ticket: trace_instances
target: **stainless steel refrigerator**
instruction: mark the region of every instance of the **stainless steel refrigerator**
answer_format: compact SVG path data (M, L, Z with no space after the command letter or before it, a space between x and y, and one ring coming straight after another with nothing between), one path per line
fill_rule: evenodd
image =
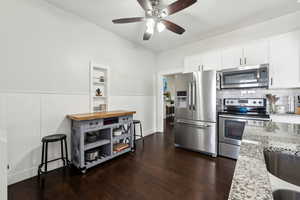
M196 72L176 75L175 82L176 93L175 108L175 125L174 129L175 137L175 146L201 152L207 153L215 157L217 156L217 122L216 94L217 88L217 75L216 71L206 71L200 72Z

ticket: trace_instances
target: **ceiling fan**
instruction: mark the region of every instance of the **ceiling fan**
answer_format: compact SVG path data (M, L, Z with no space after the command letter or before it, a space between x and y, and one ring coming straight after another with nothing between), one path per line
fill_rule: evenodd
M112 21L115 24L121 24L128 23L141 22L146 21L146 30L143 37L143 40L149 40L152 36L154 33L156 27L158 31L158 32L162 32L165 28L173 32L182 35L185 31L185 29L177 25L172 22L165 19L164 18L180 11L192 5L198 1L196 0L178 0L166 7L161 6L160 1L161 0L137 0L141 7L144 9L145 13L145 17L138 17L128 18L116 19Z

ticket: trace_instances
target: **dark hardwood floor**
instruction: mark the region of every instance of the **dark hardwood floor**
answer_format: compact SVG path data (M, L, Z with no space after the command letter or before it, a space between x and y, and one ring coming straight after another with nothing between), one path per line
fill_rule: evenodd
M188 151L174 147L174 138L172 132L172 127L166 122L165 134L156 133L145 138L145 145L142 149L142 143L138 142L136 153L130 153L96 167L90 170L84 175L73 168L64 170L60 169L50 173L44 177L42 182L37 181L37 177L12 185L8 187L8 199L11 200L114 200L170 200L184 199L188 200L227 200L235 166L235 161L221 157L213 158L197 153Z

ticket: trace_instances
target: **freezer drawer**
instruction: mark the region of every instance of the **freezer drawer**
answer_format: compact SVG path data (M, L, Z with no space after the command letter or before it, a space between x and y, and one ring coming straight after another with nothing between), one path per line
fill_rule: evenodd
M211 123L195 121L176 120L174 132L175 134L175 145L181 147L197 151L205 152L211 154L215 156L217 155L217 142L216 123Z

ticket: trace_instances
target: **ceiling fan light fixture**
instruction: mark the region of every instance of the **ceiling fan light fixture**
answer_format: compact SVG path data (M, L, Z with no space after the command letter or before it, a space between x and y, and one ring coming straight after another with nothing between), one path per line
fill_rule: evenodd
M153 34L155 25L155 20L153 18L149 18L148 20L147 18L146 28L147 26L146 31L147 33L152 34Z
M162 22L158 22L157 25L157 30L159 33L164 31L166 28L166 27Z
M170 31L176 34L182 35L185 31L185 29L178 25L168 20L164 19L166 16L172 15L181 11L191 6L197 2L197 0L172 0L176 1L167 6L160 4L160 0L137 0L138 3L144 11L145 13L144 17L138 17L124 18L112 20L113 24L122 24L138 22L146 22L146 30L143 37L143 40L146 41L150 40L153 35L155 31L160 32L164 31L165 29Z

